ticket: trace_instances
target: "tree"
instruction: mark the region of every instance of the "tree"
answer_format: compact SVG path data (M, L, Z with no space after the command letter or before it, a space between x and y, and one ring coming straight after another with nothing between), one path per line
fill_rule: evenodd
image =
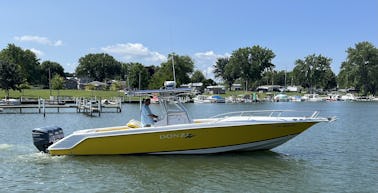
M120 82L113 82L111 85L110 90L113 91L117 91L122 89L122 86Z
M332 71L330 66L332 59L321 55L317 55L313 54L308 56L303 60L300 59L296 60L295 65L296 65L293 71L293 75L296 79L296 83L301 83L301 86L312 89L315 88L330 88L335 86L335 76Z
M58 63L50 61L45 61L41 63L41 68L40 66L41 72L41 84L42 84L47 87L48 87L49 83L49 78L53 77L56 75L58 75L62 77L65 77L64 68Z
M38 84L40 80L39 79L40 71L39 64L39 60L33 52L29 50L23 50L22 48L18 47L13 44L8 44L8 47L4 49L0 52L0 60L6 61L10 63L18 65L20 70L22 79L25 79L27 83L34 84Z
M8 99L9 97L9 91L10 89L14 90L18 90L20 91L22 90L18 87L22 84L23 80L21 74L20 68L18 65L4 61L0 60L0 88L4 89L6 91L6 95Z
M203 82L206 80L204 75L203 74L200 70L196 70L191 77L191 81L192 83Z
M153 75L152 79L151 79L149 87L152 88L159 88L163 86L164 81L173 80L174 80L173 73L173 63L174 61L176 82L177 86L184 84L190 83L191 79L190 78L190 74L193 73L194 66L194 62L192 60L189 56L180 56L173 53L168 55L168 61L161 63L161 65L157 72Z
M224 78L225 76L225 67L229 62L229 58L227 57L223 57L225 58L218 58L215 64L214 66L213 64L214 70L213 72L216 78L221 78L226 81Z
M56 90L60 90L63 89L64 78L57 74L55 75L54 76L51 80L52 88L52 89Z
M232 85L236 80L240 79L240 73L241 75L240 66L241 65L228 63L225 67L224 72L223 79L227 84L230 91L232 86Z
M99 54L89 54L79 59L79 64L77 68L76 69L76 74L79 76L88 77L98 81L103 81L107 79L112 79L118 76L119 78L121 75L121 64L111 56L107 54L103 53Z
M267 70L271 70L275 65L271 62L275 55L270 49L259 47L261 46L256 45L252 47L240 48L232 53L229 62L226 67L230 65L232 66L236 66L237 68L231 71L240 70L240 78L247 83L250 83L261 79L263 72Z
M57 74L55 74L53 78L51 80L52 89L57 90L58 90L58 97L59 95L59 90L63 89L64 79L64 78Z
M228 65L229 63L229 58L227 57L223 57L225 58L218 58L215 65L212 67L214 67L214 71L215 77L220 78L222 78L228 86L228 87L230 91L231 87L235 80L238 80L236 79L240 78L240 72L238 68L238 65Z
M271 84L285 86L286 84L287 79L287 75L288 73L284 70L279 71L273 70L271 71L265 71L262 76L262 77L259 82L258 80L258 85L267 85Z
M355 44L355 48L348 48L346 52L348 53L347 60L344 62L342 64L338 79L341 85L348 87L350 86L354 86L358 89L360 89L363 95L371 94L375 94L378 88L378 49L372 44L368 42L362 42Z
M145 89L147 88L149 83L148 81L150 78L148 74L147 70L142 64L138 63L129 63L129 73L128 77L130 86L132 88L138 88L139 90L139 83L141 87L141 89Z

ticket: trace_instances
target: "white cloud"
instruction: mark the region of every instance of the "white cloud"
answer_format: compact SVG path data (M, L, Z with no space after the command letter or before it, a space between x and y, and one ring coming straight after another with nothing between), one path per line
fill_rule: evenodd
M206 78L210 78L214 79L214 78L213 69L214 71L213 64L214 66L218 58L229 57L230 57L230 54L226 53L222 55L223 54L217 54L213 51L207 51L205 52L199 52L194 54L194 59L198 69L202 71L206 77Z
M63 41L61 40L53 41L47 38L48 37L33 36L29 35L26 35L22 36L16 36L13 38L17 41L22 42L31 42L40 44L44 45L55 46L59 46L63 45Z
M36 54L37 57L39 58L43 56L44 54L45 53L41 51L34 48L33 48L29 49L29 50Z
M149 50L149 49L142 44L140 43L128 43L126 44L118 44L105 47L101 48L101 50L110 54L115 54L121 56L127 62L143 62L156 63L160 64L162 62L166 61L167 59L165 56L157 52Z

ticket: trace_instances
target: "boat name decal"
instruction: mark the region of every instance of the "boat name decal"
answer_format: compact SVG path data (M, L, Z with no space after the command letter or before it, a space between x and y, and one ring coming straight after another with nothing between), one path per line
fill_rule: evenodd
M194 135L190 133L171 133L169 134L164 134L160 135L160 139L171 139L184 138L189 139L195 136L196 135Z

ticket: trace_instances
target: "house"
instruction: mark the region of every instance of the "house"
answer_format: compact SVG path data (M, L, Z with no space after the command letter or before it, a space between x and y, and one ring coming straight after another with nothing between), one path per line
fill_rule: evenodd
M282 86L278 85L261 85L263 86L259 86L256 90L260 92L271 92L273 91L280 92L284 91L284 88Z
M90 82L86 85L90 85L94 87L94 90L102 90L107 89L105 88L109 85L106 83L105 83L97 81L93 81L91 82Z
M287 86L286 91L289 92L300 92L301 91L301 87L299 86Z
M237 91L242 90L242 88L241 84L232 84L231 89L233 91Z
M193 93L198 94L202 93L201 92L201 89L203 85L203 83L199 82L200 83L195 83L183 84L179 87L184 88L191 88Z
M88 83L94 80L92 78L82 77L78 79L77 89L80 90L84 90Z
M78 85L78 80L76 78L68 77L65 81L64 79L63 87L66 89L77 89Z
M225 94L226 92L225 86L219 85L215 85L217 86L207 86L207 89L206 87L205 92L207 92L209 94Z

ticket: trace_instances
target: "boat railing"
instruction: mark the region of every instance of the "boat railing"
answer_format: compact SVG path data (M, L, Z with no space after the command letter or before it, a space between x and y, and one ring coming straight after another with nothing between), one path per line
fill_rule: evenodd
M223 118L240 116L241 117L253 117L257 116L274 117L280 117L284 116L295 117L316 118L317 118L320 112L316 111L304 111L286 110L261 110L257 111L240 111L225 113L214 116L210 118Z

